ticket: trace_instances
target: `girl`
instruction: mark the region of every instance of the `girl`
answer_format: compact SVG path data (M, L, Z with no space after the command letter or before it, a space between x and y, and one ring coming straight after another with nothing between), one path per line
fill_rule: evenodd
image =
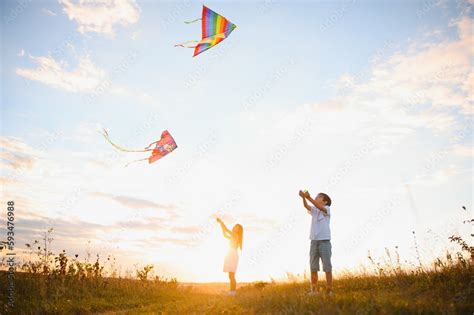
M224 261L224 266L223 271L228 272L230 283L230 290L229 295L234 296L236 295L236 282L235 275L239 259L238 250L239 247L242 251L243 233L243 227L239 224L234 225L232 231L227 228L223 221L219 218L216 218L217 222L220 224L224 237L230 239L229 248Z

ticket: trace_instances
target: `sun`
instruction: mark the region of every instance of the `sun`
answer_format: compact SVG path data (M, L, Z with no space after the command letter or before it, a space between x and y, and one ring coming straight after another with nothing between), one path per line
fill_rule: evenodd
M193 254L194 258L190 261L191 266L190 267L194 274L196 281L202 282L225 281L228 277L222 272L224 258L228 247L228 241L223 237L221 233L216 232L212 232L193 249Z

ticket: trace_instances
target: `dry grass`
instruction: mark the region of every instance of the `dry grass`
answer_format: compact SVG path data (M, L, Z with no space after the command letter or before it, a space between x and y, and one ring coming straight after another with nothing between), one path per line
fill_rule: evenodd
M370 268L364 273L349 273L334 280L334 297L328 297L323 294L312 296L305 294L309 288L308 282L291 281L287 283L261 282L239 285L237 297L231 297L219 292L224 288L222 284L180 284L174 279L163 279L158 276L151 277L153 266L149 265L135 271L135 278L118 276L114 258L108 257L102 261L98 255L94 261L87 259L80 261L78 256L69 257L64 250L56 255L49 251L52 229L44 234L43 247L37 241L28 246L31 251L30 259L20 265L15 275L15 307L9 310L6 305L7 297L4 289L0 293L0 299L4 307L2 311L14 314L93 314L98 313L117 314L472 314L474 310L474 273L472 261L473 247L457 235L450 236L450 241L459 245L459 251L436 259L431 266L406 267L401 265L397 249L393 252L386 251L387 256L381 264L369 255ZM8 286L7 271L0 271L0 287L4 288Z

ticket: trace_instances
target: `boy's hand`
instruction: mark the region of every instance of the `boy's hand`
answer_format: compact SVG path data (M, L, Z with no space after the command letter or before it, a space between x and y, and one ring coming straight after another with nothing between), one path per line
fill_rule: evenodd
M301 189L299 192L299 196L303 198L305 197L304 193Z
M218 223L222 223L222 220L220 218L216 218L216 220Z
M304 192L304 196L310 198L310 195L308 191L304 191L303 194Z

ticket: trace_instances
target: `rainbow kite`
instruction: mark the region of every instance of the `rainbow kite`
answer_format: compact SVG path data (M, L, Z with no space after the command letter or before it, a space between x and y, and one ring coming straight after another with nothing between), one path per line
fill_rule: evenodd
M187 22L187 24L202 20L202 39L199 41L191 41L180 44L174 45L187 48L194 48L194 53L193 57L205 51L221 42L230 35L230 34L236 27L236 25L232 23L222 16L203 5L202 18ZM198 43L195 45L187 45L190 43Z
M160 140L152 143L143 149L135 150L124 148L116 144L111 141L108 133L104 128L102 134L107 141L114 147L119 150L125 152L147 152L151 151L151 156L147 158L131 161L124 166L128 166L131 163L139 161L148 160L149 163L152 163L160 159L171 152L178 147L170 133L166 130L162 132ZM155 148L150 148L154 145L155 143Z

